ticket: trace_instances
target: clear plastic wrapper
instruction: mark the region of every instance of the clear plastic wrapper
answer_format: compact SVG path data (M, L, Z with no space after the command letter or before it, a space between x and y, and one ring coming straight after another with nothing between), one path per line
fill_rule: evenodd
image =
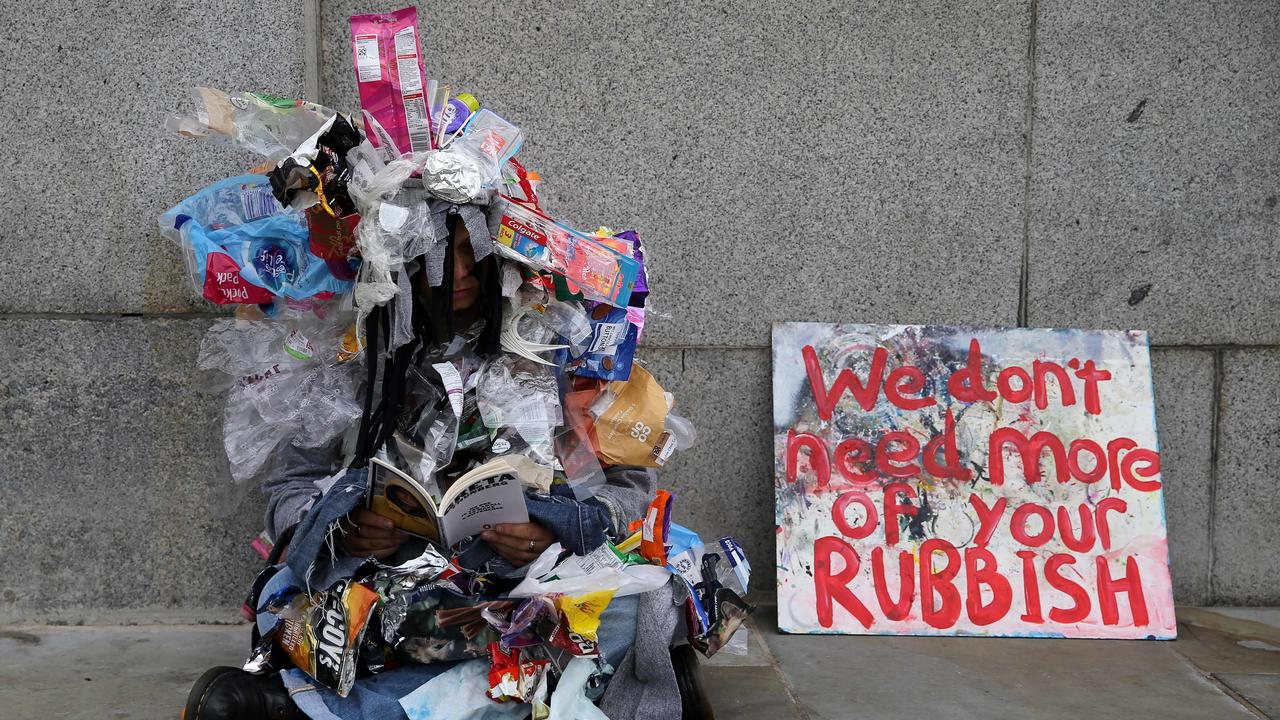
M676 443L676 450L683 451L689 449L696 443L697 435L695 427L691 421L673 412L668 412L664 427L665 431L670 432Z
M229 392L224 415L224 443L233 478L238 481L245 481L258 476L277 447L286 441L300 447L317 447L335 440L360 419L362 409L357 400L359 383L362 373L357 364L329 365L318 363L303 363L293 366L274 365L266 371L242 377Z
M508 355L502 355L487 363L482 372L477 389L477 401L485 425L490 428L510 427L522 431L529 430L550 432L561 424L563 419L556 377L548 368Z
M541 315L540 310L528 305L513 305L504 315L500 339L502 349L536 363L549 366L557 366L552 361L539 356L538 353L549 352L565 349L569 346L543 343L526 337L530 323L524 322L527 318L533 318ZM542 323L536 323L536 329L541 329L544 335L552 335Z
M254 92L227 93L214 88L198 87L192 89L194 108L191 112L175 114L166 119L165 128L184 136L235 145L275 160L283 159L322 126L335 112L314 103Z
M570 356L579 357L589 349L593 331L587 311L578 303L559 302L554 300L547 303L541 313L535 316L548 329L565 340Z
M471 116L459 137L435 152L428 154L421 168L423 186L433 195L447 201L461 203L473 202L488 204L493 195L502 189L502 167L518 150L523 141L523 135L519 129L490 110L483 109Z
M228 385L245 376L265 372L275 365L289 367L313 361L333 361L338 357L346 329L350 322L350 313L334 313L323 319L313 316L275 320L248 321L229 319L215 321L202 339L197 359L197 368L223 374Z

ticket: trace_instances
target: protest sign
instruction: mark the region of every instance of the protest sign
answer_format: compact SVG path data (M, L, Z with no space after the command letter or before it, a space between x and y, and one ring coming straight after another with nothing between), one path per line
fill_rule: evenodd
M1148 345L1143 332L776 323L773 329L775 475L779 625L786 632L1133 638L1173 638L1175 629Z

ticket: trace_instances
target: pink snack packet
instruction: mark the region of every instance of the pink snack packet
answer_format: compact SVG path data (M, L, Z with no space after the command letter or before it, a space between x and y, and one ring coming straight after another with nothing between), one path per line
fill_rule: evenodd
M396 145L396 153L424 152L433 148L432 120L426 94L426 85L420 50L416 8L410 7L391 12L350 16L353 52L361 107L372 115ZM379 139L366 121L366 135L375 146L380 146Z

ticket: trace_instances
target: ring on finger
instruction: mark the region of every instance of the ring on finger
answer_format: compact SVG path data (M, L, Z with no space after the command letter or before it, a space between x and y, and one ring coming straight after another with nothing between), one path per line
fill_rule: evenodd
M528 547L528 551L533 552L535 549L535 541L530 539Z

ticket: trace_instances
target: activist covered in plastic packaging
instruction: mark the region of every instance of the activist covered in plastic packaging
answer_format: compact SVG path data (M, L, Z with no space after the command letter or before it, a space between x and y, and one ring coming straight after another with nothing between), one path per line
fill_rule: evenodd
M275 550L249 597L257 637L245 670L278 676L309 717L425 717L447 705L476 717L629 717L637 713L680 714L682 700L669 648L686 642L708 656L730 643L748 612L749 565L731 537L708 543L673 521L674 495L657 487L656 470L696 439L692 424L674 412L674 399L635 357L648 294L643 252L635 232L580 232L552 218L537 202L537 177L513 159L524 139L519 129L468 94L458 102L422 73L415 13L409 10L353 18L353 52L361 87L363 135L349 117L304 101L198 89L196 113L169 121L181 134L239 145L273 160L252 173L214 183L161 216L161 232L183 247L195 291L207 300L236 307L235 317L215 322L201 345L198 364L228 390L223 439L235 480L258 479L268 500L265 531Z

